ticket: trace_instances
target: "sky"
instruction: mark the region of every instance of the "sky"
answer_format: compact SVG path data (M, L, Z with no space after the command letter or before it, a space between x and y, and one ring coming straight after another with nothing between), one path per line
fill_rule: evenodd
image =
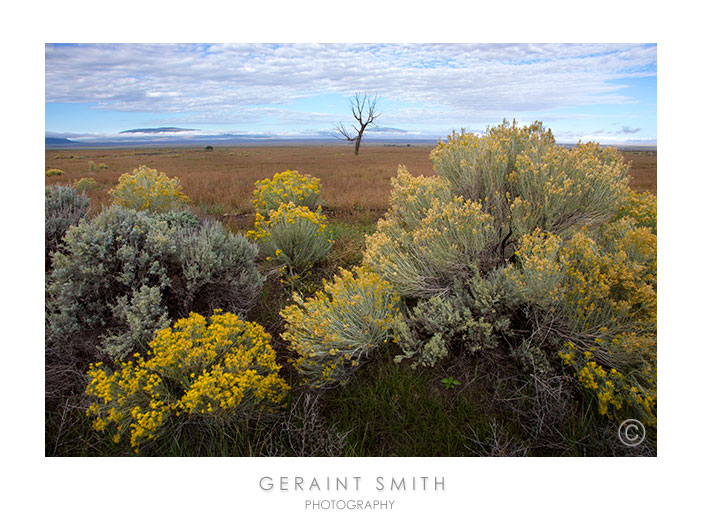
M506 119L528 124L538 120L553 131L558 142L595 141L605 144L655 145L657 141L657 44L378 44L237 44L46 44L45 49L45 134L81 141L112 141L146 137L137 133L120 133L133 129L169 127L196 130L157 134L154 138L182 138L204 135L236 134L293 138L330 138L337 123L353 124L348 100L358 91L379 96L377 127L367 131L368 138L436 139L457 130L479 132Z

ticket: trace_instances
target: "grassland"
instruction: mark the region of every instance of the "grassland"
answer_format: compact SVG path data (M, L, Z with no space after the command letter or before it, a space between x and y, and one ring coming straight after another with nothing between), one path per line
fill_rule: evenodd
M433 175L434 171L428 156L434 145L421 145L408 147L365 145L356 158L346 144L316 146L218 147L211 151L200 148L158 148L46 150L45 167L63 170L63 175L46 178L46 184L68 183L82 178L93 177L100 186L89 193L94 210L109 202L108 191L118 182L119 176L143 164L180 179L185 194L192 198L197 208L204 214L235 218L239 224L252 212L251 199L255 181L272 177L275 173L289 169L318 177L321 181L322 197L327 210L341 216L364 219L370 214L383 212L387 209L391 177L395 176L398 165L405 165L413 175ZM636 190L646 190L656 193L656 152L624 152L623 157L631 162L632 187ZM96 169L101 163L108 168L91 170L91 160Z
M522 445L520 419L501 416L481 402L482 380L476 376L470 378L474 368L446 365L420 372L388 362L396 353L390 345L375 362L370 363L349 386L320 395L315 403L304 403L294 397L286 420L270 429L253 426L248 434L225 429L210 433L196 432L153 448L146 455L355 455L376 456L413 455L601 455L591 430L575 419L571 433L563 434L566 443L554 448L529 448ZM364 245L364 235L373 232L376 221L387 209L390 181L402 163L413 174L434 175L428 155L434 146L363 146L357 158L346 144L312 146L218 147L211 151L200 148L150 148L46 150L46 168L62 169L63 175L45 178L46 184L67 184L86 177L94 178L99 185L88 192L93 213L110 202L108 191L117 184L119 176L143 164L178 178L200 214L220 219L234 231L246 230L253 225L252 195L255 182L290 168L321 179L322 197L334 236L335 245L327 261L301 289L310 293L319 288L323 278L329 278L339 268L360 264ZM46 455L129 455L129 448L117 448L90 429L77 396L46 404ZM290 293L274 278L267 281L257 305L248 318L264 325L273 338L273 345L284 367L291 354L279 336L283 325L278 313L290 300ZM657 152L622 152L631 165L631 188L656 193ZM440 381L448 376L458 376L462 386L446 390ZM274 437L294 442L282 448L271 442ZM287 373L288 380L295 379L295 374Z

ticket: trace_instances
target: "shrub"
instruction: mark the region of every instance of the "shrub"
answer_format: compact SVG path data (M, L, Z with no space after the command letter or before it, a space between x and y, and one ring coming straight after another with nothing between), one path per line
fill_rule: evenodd
M476 272L470 279L463 281L457 279L449 293L419 300L415 305L405 310L402 316L393 323L394 339L404 353L395 357L396 363L409 358L412 362L412 367L423 366L433 366L442 360L449 357L450 353L458 349L468 355L497 347L499 335L510 336L510 309L514 301L510 301L499 276L494 275L489 279L484 279Z
M441 177L412 176L405 166L399 166L396 177L391 178L391 189L389 201L390 206L385 218L396 220L405 230L412 230L418 227L427 214L436 198L441 205L452 201L452 192L448 181Z
M109 336L124 331L128 324L118 317L125 314L124 309L143 287L155 287L162 295L169 285L168 264L169 258L175 251L174 244L166 225L142 213L120 207L113 207L103 211L89 222L84 220L66 233L64 249L54 255L54 268L48 279L48 298L49 318L47 340L53 344L68 347L78 342L85 342L79 348L90 349L95 356L96 343L101 342L101 336ZM135 352L136 345L129 345L119 355ZM163 308L157 314L167 311Z
M363 268L355 268L351 271L342 269L332 282L324 281L324 289L303 301L298 294L293 295L295 303L283 309L280 315L286 320L285 331L280 337L290 342L292 348L300 356L293 364L309 385L319 388L347 382L353 372L390 337L391 326L397 315L399 299L390 286L377 275Z
M548 326L548 335L561 340L562 347L558 354L573 371L584 392L596 394L601 414L622 420L635 417L652 426L656 421L656 237L647 229L634 227L625 220L610 225L601 230L601 245L581 231L566 242L557 236L537 231L533 234L522 238L517 254L518 263L506 269L506 275L538 317L536 321Z
M156 215L157 219L165 221L169 227L197 228L197 227L201 226L201 219L194 213L189 210L170 210Z
M253 202L256 212L264 217L268 216L270 211L278 209L281 204L293 203L295 205L306 207L311 210L315 210L320 204L320 190L319 179L307 175L303 175L293 170L288 170L281 173L276 173L272 179L259 180L255 183L254 198Z
M640 192L630 191L627 198L620 211L618 217L628 217L634 222L636 226L650 229L653 234L657 235L657 197L648 192Z
M194 308L209 310L216 306L244 314L251 306L262 282L253 262L257 248L242 236L227 234L219 223L209 223L197 228L169 227L166 222L143 212L112 206L91 220L69 230L66 235L64 249L54 255L54 268L48 279L48 319L47 340L52 346L61 350L75 349L91 358L101 354L122 358L142 348L152 332Z
M258 253L257 247L240 234L228 233L219 222L205 221L198 228L184 223L174 227L172 234L175 250L171 260L172 265L171 292L175 295L173 305L179 309L178 313L183 315L191 311L210 313L217 308L223 308L244 316L252 307L263 284L263 278L254 265L254 261Z
M101 162L98 166L98 169L106 169L109 167L106 164L102 163Z
M131 173L120 176L118 185L109 193L113 198L114 204L137 210L147 210L151 212L161 213L180 208L191 201L187 196L182 193L178 178L168 178L165 174L142 165Z
M145 357L135 353L134 359L117 363L114 371L100 363L90 366L88 373L89 382L86 391L92 402L86 413L93 418L93 429L108 432L116 443L129 434L130 445L137 451L144 442L164 436L176 436L178 426L186 422L237 422L273 410L285 400L289 387L279 375L274 352L270 345L271 338L260 325L242 320L234 314L216 311L209 319L195 313L176 322L173 327L158 331L149 345L151 349Z
M51 261L51 256L58 248L63 239L66 232L70 226L75 225L86 215L90 202L86 195L74 188L67 186L50 186L45 188L45 260L47 268Z
M48 177L56 176L60 176L64 174L64 171L59 169L51 168L52 169L47 169L45 172L45 176Z
M469 275L472 264L478 264L496 242L496 237L492 217L481 210L480 204L457 197L442 199L432 196L427 185L420 183L426 178L421 178L415 185L411 185L408 177L403 175L403 181L395 181L390 210L385 219L379 220L376 233L366 238L367 247L364 257L364 264L391 284L400 295L411 297L431 296L446 292L453 283L455 277ZM422 192L406 196L403 192L412 186Z
M275 210L270 212L268 219L257 212L254 231L248 231L248 236L257 242L262 254L268 261L285 267L290 275L301 275L308 271L312 266L326 258L332 246L331 232L327 226L327 219L320 211L312 212L305 206L297 206L292 203L283 203Z
M97 187L98 185L97 181L93 178L83 178L74 181L73 186L77 191L82 192L87 192Z
M505 249L522 235L530 233L536 228L559 234L591 224L602 224L617 213L627 196L627 166L614 148L601 148L596 144L580 144L572 149L557 146L550 130L545 130L540 122L520 128L505 121L502 125L488 129L483 136L464 133L454 134L435 148L430 157L438 174L448 180L454 193L480 203L484 211L492 215L503 243L499 249L501 258L505 257Z

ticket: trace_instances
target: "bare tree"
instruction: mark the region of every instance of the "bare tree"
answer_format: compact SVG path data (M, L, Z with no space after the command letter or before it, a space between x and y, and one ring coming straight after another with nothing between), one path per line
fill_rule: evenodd
M355 149L354 154L358 155L359 150L363 134L366 128L374 122L381 114L376 111L376 107L379 100L379 96L369 97L367 93L362 94L358 92L350 99L350 105L353 116L358 125L351 125L356 134L350 133L341 121L334 129L341 135L339 138L355 144Z

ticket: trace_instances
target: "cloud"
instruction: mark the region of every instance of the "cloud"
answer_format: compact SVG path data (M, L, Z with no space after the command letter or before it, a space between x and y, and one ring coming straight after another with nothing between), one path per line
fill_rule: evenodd
M656 74L656 47L624 44L307 44L276 45L264 44L167 45L158 44L87 44L71 46L46 46L46 102L83 102L114 110L171 113L191 113L191 121L219 115L221 122L237 119L261 106L270 107L290 103L301 97L337 93L348 95L359 89L379 92L384 99L402 103L410 107L443 104L445 114L493 115L509 108L511 113L553 109L575 105L628 103L629 99L618 92L624 78Z

